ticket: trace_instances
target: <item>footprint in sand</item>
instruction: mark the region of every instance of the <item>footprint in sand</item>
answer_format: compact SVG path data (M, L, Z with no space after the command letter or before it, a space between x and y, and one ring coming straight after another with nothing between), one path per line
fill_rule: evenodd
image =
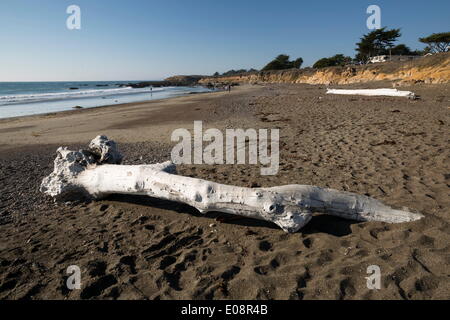
M117 279L112 275L106 275L95 281L82 290L80 297L82 299L89 299L94 298L99 296L108 288L112 286L117 283Z

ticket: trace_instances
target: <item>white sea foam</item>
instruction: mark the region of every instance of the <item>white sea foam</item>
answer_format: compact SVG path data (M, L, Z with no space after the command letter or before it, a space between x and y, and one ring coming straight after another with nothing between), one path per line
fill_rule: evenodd
M42 92L44 85L38 84L35 86L14 83L5 85L0 88L4 90L0 97L0 119L14 117L38 114L52 113L62 111L72 110L76 106L80 106L83 108L91 108L108 105L115 105L143 101L148 101L158 99L165 99L188 94L192 92L206 92L211 90L201 87L174 87L148 88L138 88L134 89L130 87L116 88L112 88L108 89L104 88L95 89L91 88L82 90L70 90L66 89L57 93L58 87ZM32 87L27 91L23 89L24 86ZM41 89L41 93L35 93ZM75 83L73 87L78 87ZM19 92L14 95L14 91ZM72 82L68 85L72 86Z
M124 88L104 89L78 90L73 90L61 92L45 93L28 94L12 95L8 95L0 96L0 105L4 105L22 103L36 102L54 100L74 99L86 97L95 97L115 95L157 92L163 91L168 88L153 88L151 92L149 88L142 88L122 87Z

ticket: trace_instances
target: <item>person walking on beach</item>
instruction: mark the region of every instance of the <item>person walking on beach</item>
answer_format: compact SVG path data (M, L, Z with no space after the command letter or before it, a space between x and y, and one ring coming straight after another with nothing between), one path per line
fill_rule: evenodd
M231 93L231 85L230 83L227 87L229 93L230 91Z

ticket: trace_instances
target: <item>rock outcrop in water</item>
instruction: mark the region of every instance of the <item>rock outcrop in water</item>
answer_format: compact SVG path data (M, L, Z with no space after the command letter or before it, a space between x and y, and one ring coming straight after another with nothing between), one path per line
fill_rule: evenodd
M206 77L203 75L177 75L165 79L165 81L172 83L172 85L179 86L188 86L197 85L200 80Z
M136 83L120 84L119 87L125 87L140 88L153 87L176 86L193 86L198 85L199 80L206 77L199 75L179 75L177 76L173 76L161 81L144 81Z

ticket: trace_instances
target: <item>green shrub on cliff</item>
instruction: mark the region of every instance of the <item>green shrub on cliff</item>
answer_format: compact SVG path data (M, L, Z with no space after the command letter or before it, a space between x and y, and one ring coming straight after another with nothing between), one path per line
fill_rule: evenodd
M250 69L243 69L235 70L233 69L220 74L217 72L213 74L214 77L223 76L225 77L230 76L238 76L245 75L258 72L258 70L252 68Z
M317 61L313 66L313 68L321 68L335 66L343 66L347 64L351 63L352 59L351 57L345 56L342 54L336 54L335 56L327 58L323 58Z
M387 50L386 49L386 54L399 55L407 55L411 56L420 55L422 54L422 51L417 50L413 51L407 46L404 44L400 44L398 45L391 48L393 49Z
M273 60L266 65L262 70L262 71L273 70L281 70L295 68L300 68L303 62L303 61L302 57L292 61L289 60L289 56L284 54L280 54Z
M246 69L242 69L236 70L233 69L223 73L222 76L233 76L242 74L247 73L247 70Z

